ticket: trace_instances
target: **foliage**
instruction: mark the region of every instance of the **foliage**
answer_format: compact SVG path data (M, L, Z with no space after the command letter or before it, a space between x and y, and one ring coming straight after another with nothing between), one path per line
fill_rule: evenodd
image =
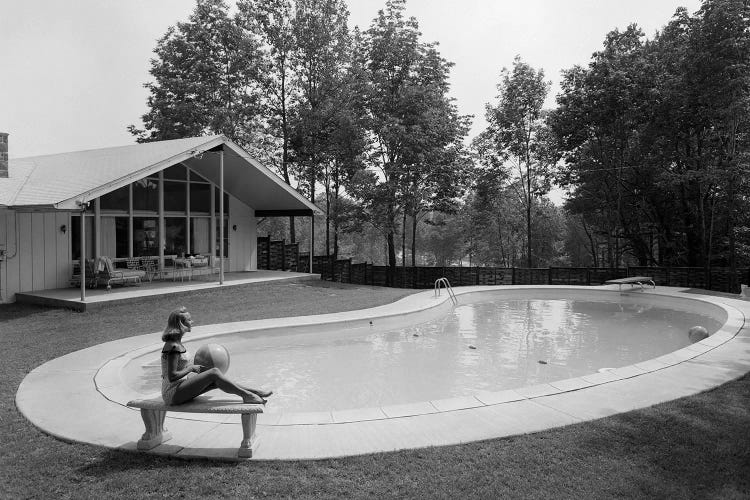
M257 40L246 36L228 14L228 8L222 0L199 0L188 22L178 23L176 27L170 27L167 32L158 42L154 51L157 57L151 60L150 72L156 81L144 84L149 91L148 103L149 111L141 117L146 129L138 129L132 125L128 128L138 142L172 139L210 134L223 134L243 145L250 143L256 130L260 105L260 94L257 83L260 72L260 57Z
M670 23L651 40L643 41L643 34L634 24L622 32L615 30L607 35L602 51L595 53L588 68L575 67L565 72L557 109L548 118L563 164L557 180L568 186L572 194L566 205L585 231L591 246L607 245L607 265L618 265L631 256L641 265L737 265L739 228L746 224L747 189L750 77L750 8L746 3L729 0L707 0L693 17L680 8Z
M486 158L485 168L511 170L517 182L510 183L524 207L526 223L526 244L527 266L532 268L533 260L532 214L534 201L549 190L549 168L553 162L548 152L546 127L542 108L551 83L544 81L544 74L542 70L536 71L517 56L514 61L512 72L505 68L501 71L501 81L498 85L498 103L494 106L486 104L486 117L489 125L476 140L475 145L481 152L480 157Z
M390 0L355 46L355 67L365 83L363 87L365 116L364 124L369 133L371 145L366 161L368 170L353 175L349 190L364 208L359 213L384 233L388 248L388 264L392 270L396 264L396 250L395 239L400 227L402 231L402 253L405 260L405 232L407 215L411 215L414 236L419 214L434 208L448 208L460 194L468 164L461 141L468 131L468 118L459 116L452 100L448 96L448 77L450 64L440 56L434 44L423 44L416 19L404 17L405 0Z

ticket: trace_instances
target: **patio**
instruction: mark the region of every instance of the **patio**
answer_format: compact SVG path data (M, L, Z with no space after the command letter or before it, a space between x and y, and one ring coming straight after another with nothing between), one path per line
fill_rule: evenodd
M267 281L284 280L302 281L307 280L319 280L321 275L315 274L266 270L231 272L224 273L224 284L219 284L219 274L196 275L189 279L170 279L145 281L138 285L115 286L109 291L105 288L87 288L85 294L85 301L81 301L81 295L80 288L75 287L53 289L15 294L18 303L32 304L72 309L81 312L88 311L104 307L111 304L139 300L149 296L159 296L184 293L200 290L221 287L234 286Z

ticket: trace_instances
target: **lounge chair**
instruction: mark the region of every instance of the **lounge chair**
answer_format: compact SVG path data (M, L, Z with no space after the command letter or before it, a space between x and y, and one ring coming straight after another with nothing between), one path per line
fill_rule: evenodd
M639 285L642 291L644 288L644 284L649 284L655 289L655 284L652 277L640 276L635 276L626 278L616 279L605 281L605 284L617 284L621 293L622 284L627 284L631 285L631 288L636 285Z
M98 258L96 267L97 275L97 283L105 284L108 292L113 284L125 284L130 283L140 285L142 279L146 274L144 270L126 269L115 269L111 259L105 256Z

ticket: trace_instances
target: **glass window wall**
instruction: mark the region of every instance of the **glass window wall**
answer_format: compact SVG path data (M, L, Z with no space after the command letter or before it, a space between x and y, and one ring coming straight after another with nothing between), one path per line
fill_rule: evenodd
M165 212L177 212L186 213L187 203L187 185L185 182L169 181L164 181L164 208Z
M159 237L158 226L158 218L152 217L133 217L133 256L152 256L159 255L158 246Z
M177 165L164 170L162 175L165 180L161 181L159 173L155 173L100 197L99 203L102 213L99 219L98 234L94 232L94 217L87 216L87 255L93 257L95 236L99 237L99 250L102 255L121 258L158 255L162 243L164 255L210 254L212 241L216 246L216 256L220 245L218 230L214 236L211 232L212 188L214 193L216 224L220 223L218 215L220 195L218 188L182 165ZM73 216L71 231L74 259L80 258L80 216ZM224 218L222 222L224 229L224 258L229 256L229 196L224 194ZM160 181L162 185L164 197L163 229L165 234L160 234L159 202Z
M187 233L187 217L165 217L165 247L164 251L165 255L176 255L179 257L184 257L186 251Z
M190 212L209 214L210 212L210 204L211 188L209 184L190 182Z
M130 186L125 186L100 197L100 208L105 211L111 211L128 213L130 209Z
M144 178L136 181L132 184L133 188L133 209L136 211L143 211L158 212L158 179L150 178Z
M210 255L210 217L190 217L190 239L191 241L190 250L192 254Z

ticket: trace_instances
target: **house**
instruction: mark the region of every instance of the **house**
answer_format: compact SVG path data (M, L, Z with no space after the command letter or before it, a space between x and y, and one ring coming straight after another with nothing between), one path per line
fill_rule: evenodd
M67 287L83 253L86 259L102 256L118 259L150 257L164 267L167 257L199 255L212 266L228 271L257 270L256 217L321 214L320 210L225 136L197 137L8 160L8 134L0 132L0 302L13 302L15 293Z

